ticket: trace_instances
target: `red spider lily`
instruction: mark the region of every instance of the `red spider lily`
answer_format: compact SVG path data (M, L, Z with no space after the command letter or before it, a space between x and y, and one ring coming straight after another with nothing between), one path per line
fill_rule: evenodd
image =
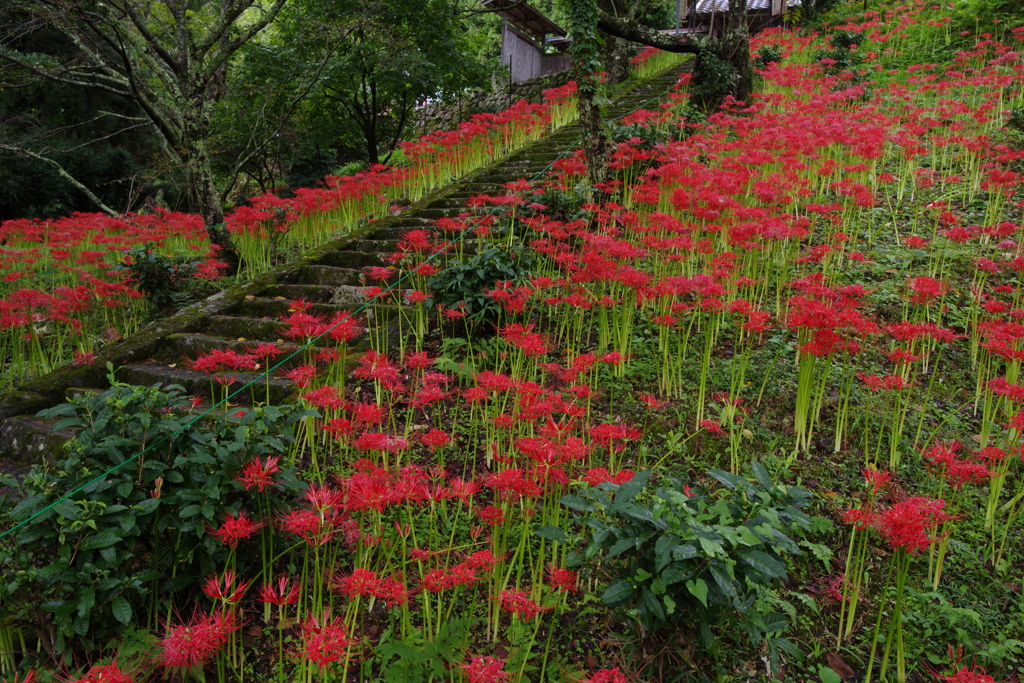
M332 618L329 608L320 618L315 614L309 614L301 625L302 641L302 648L296 653L301 657L315 663L322 669L338 661L352 662L355 658L348 653L357 641L349 635L341 617Z
M260 456L256 456L246 464L234 478L242 483L248 492L255 488L262 494L269 485L274 484L273 475L281 471L278 465L281 456L268 456L265 461L260 460Z
M640 393L642 394L638 394L638 398L652 410L659 410L667 406L669 402L659 400L658 398L651 394Z
M380 581L372 593L375 597L384 600L388 607L390 608L407 603L411 595L402 581L396 578L385 578Z
M359 336L365 329L365 323L364 319L355 317L351 311L344 310L335 313L327 323L329 327L328 335L333 341L345 343Z
M449 480L449 489L451 497L458 498L468 505L472 497L482 489L479 483L472 481L466 481L459 478L453 478Z
M373 595L379 588L381 581L374 571L362 568L357 568L348 576L334 576L331 580L331 587L333 591L351 598L356 597Z
M617 667L610 669L603 669L595 671L592 675L586 678L579 679L579 683L627 683L627 678Z
M359 358L360 367L352 371L352 376L366 379L380 381L384 383L396 382L400 376L400 369L391 362L387 355L370 349Z
M872 489L872 497L876 497L880 489L886 485L892 478L892 473L885 470L876 470L872 465L861 472Z
M624 484L632 479L634 475L633 470L623 470L613 475L605 468L588 469L586 473L582 478L585 482L591 486L596 486L601 483L609 482L618 485Z
M977 667L972 668L962 667L949 676L933 674L937 680L949 683L997 683L993 677L985 673L984 669Z
M110 663L105 665L92 666L86 675L80 678L76 679L74 683L133 683L133 679L132 675L121 670L116 661Z
M236 573L232 570L226 570L222 576L210 575L202 588L203 592L213 599L218 600L226 604L236 604L241 600L251 583L251 580L240 583L235 587Z
M163 667L185 670L192 670L208 662L227 641L230 633L239 629L241 625L235 612L221 612L205 617L194 615L190 622L168 627L165 634L159 641L160 651L158 661Z
M954 490L958 490L968 483L985 481L992 475L984 464L966 459L957 459L956 452L960 446L959 442L954 441L949 444L937 443L922 453L923 457L939 467L945 479Z
M476 571L481 571L485 573L491 573L501 560L501 558L495 557L490 550L482 550L472 553L465 561L465 565Z
M477 518L479 519L489 526L498 526L504 522L504 510L493 505L488 505L477 512Z
M343 397L340 396L337 388L332 386L325 386L305 392L300 396L305 402L314 407L335 410L339 410L343 408L346 403Z
M309 365L301 365L280 374L282 378L293 381L297 387L302 388L308 387L317 374L317 370L315 366Z
M502 683L508 679L509 674L504 671L505 661L489 656L470 656L468 660L457 667L465 673L469 683Z
M266 522L257 522L249 519L244 510L236 516L230 513L226 514L224 523L218 529L207 529L210 534L220 539L222 544L237 549L238 542L249 538L260 529L265 526Z
M342 505L344 498L344 493L325 484L319 485L312 482L307 488L303 494L303 499L308 502L313 510L322 515L338 508Z
M896 504L891 508L876 515L873 525L893 549L902 548L913 554L928 548L936 539L928 532L952 518L942 511L945 506L945 501L918 497L914 497Z
M451 441L451 437L444 431L436 429L431 429L419 439L421 442L428 446L431 452L448 445Z
M300 596L302 586L298 581L293 584L287 576L282 576L277 579L276 584L272 584L264 583L258 592L257 597L262 602L282 606L296 603Z
M568 569L551 566L548 570L548 586L554 590L574 593L578 591L578 577L576 572Z
M541 610L540 606L530 598L530 594L524 590L516 589L507 589L502 591L500 598L500 604L502 609L511 613L518 619L522 621L531 621L539 614Z

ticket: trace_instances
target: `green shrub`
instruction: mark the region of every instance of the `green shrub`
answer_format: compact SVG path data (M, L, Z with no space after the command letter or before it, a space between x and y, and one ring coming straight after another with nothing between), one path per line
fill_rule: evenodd
M799 509L807 505L811 494L803 488L772 484L764 467L755 463L753 481L715 469L708 473L724 486L714 492L682 486L677 479L666 478L652 495L644 495L652 472L641 472L622 485L602 484L562 498L561 504L589 515L582 524L591 531L583 536L586 548L569 554L568 566L579 566L601 560L613 577L601 596L607 607L620 609L648 632L693 623L701 646L708 652L715 646L715 631L741 627L756 647L766 642L771 662L777 662L781 651L798 654L796 646L778 635L790 627L787 615L769 610L768 601L757 599L787 578L784 554L801 554L790 534L810 527L813 521ZM554 540L566 542L570 537L555 527L545 527L538 533Z
M438 303L450 308L464 304L467 314L466 319L473 323L496 322L502 310L498 303L486 295L486 291L493 289L497 281L508 281L521 284L528 279L533 263L532 253L520 246L506 249L490 247L463 261L455 260L450 262L446 268L429 280L427 284L432 293L432 303Z
M73 655L71 643L87 651L103 648L110 639L164 606L164 601L212 572L223 570L229 550L206 532L228 513L236 514L250 501L249 512L255 518L257 503L232 476L255 454L282 453L295 423L311 412L290 407L265 407L235 410L195 421L191 400L180 386L142 387L117 382L111 373L111 388L99 395L85 394L39 414L44 418L59 418L55 428L80 430L68 446L69 454L53 468L39 464L25 477L21 492L24 498L4 515L5 526L26 522L5 537L0 557L0 594L8 616L32 623L45 647L68 663ZM289 468L275 476L280 486L270 487L260 503L265 515L303 487Z
M192 280L200 262L173 258L162 255L155 250L155 244L148 243L143 246L123 253L128 258L123 262L114 265L114 271L126 272L131 282L155 307L160 308L179 303Z

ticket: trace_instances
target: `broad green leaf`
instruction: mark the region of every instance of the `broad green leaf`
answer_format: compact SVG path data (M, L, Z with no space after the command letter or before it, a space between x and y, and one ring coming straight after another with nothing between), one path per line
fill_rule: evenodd
M636 590L629 582L622 579L616 579L602 595L602 601L605 605L613 607L623 603L628 600L635 594Z
M656 571L659 572L673 560L672 552L679 543L679 538L672 534L665 534L655 543Z
M116 620L125 625L129 624L132 618L132 608L126 599L118 595L112 600L111 605L112 614Z
M634 538L626 538L618 541L610 547L607 557L610 559L630 549L635 549L638 539Z
M539 528L535 533L538 536L559 543L567 543L571 540L563 530L558 527L550 525L546 525Z
M652 471L644 471L634 475L630 481L626 482L620 486L614 497L613 507L620 508L633 500L636 496L647 484L651 476Z
M818 668L818 673L821 683L843 683L841 677L832 668L822 666Z
M572 495L565 495L559 501L559 503L574 510L585 512L592 512L596 509L590 502L580 496Z
M708 605L707 601L708 587L706 583L702 578L698 578L695 580L688 580L685 585L688 591L698 599L707 609Z
M104 548L111 546L122 541L121 537L112 531L106 530L95 534L88 536L82 544L80 549L89 550Z
M752 469L755 477L762 487L769 490L773 488L769 474L766 468L758 462L752 462Z
M785 566L780 562L766 553L762 551L752 549L742 548L735 553L747 564L756 570L772 578L786 578Z

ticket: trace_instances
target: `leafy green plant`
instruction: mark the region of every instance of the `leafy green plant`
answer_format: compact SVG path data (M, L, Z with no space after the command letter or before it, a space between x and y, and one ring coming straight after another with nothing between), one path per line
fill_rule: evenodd
M226 513L238 514L251 498L232 476L255 454L283 452L295 423L312 412L291 407L263 407L225 412L195 422L192 401L178 385L142 387L118 382L110 372L111 388L99 395L85 394L40 413L40 417L57 420L55 428L78 430L66 457L53 468L39 464L28 474L22 486L22 501L4 514L6 524L27 522L5 537L5 546L0 553L0 596L8 610L34 624L41 643L54 658L71 656L70 643L93 651L158 607L162 599L186 589L203 575L223 569L229 551L207 532ZM276 475L279 486L270 487L259 502L265 514L284 503L281 493L295 493L305 487L289 469Z
M126 261L114 265L114 271L125 272L138 290L145 294L151 303L159 308L178 303L196 271L199 262L187 262L165 256L155 251L155 245L147 244L141 247L125 252Z
M764 466L753 463L753 481L716 469L708 473L724 486L715 491L685 487L675 478L664 479L652 496L643 495L651 478L651 471L639 473L623 485L605 483L562 498L561 504L589 515L582 523L591 530L583 550L571 553L566 564L577 567L601 558L613 575L601 598L606 606L623 610L648 632L670 627L683 618L694 623L701 645L708 651L716 644L713 631L732 626L742 627L756 646L766 640L772 662L777 661L781 651L798 654L793 643L777 635L790 628L787 615L770 610L770 602L758 599L760 595L787 578L784 554L801 554L791 534L812 525L812 519L799 510L807 505L811 494L803 488L773 484ZM544 527L539 533L555 540L567 541L569 537L556 527Z
M759 50L751 63L753 68L760 70L765 69L770 63L782 62L782 51L778 46L772 45L764 45Z
M1009 115L1006 122L1007 127L1020 133L1024 133L1024 107L1019 107L1010 111Z
M733 89L736 77L736 73L730 63L716 54L712 51L706 51L697 56L694 68L694 77L691 83L690 94L690 102L701 112L709 112L715 109Z
M499 281L522 283L527 279L533 266L533 255L523 247L515 246L507 249L489 247L463 261L451 261L447 267L428 281L427 286L432 292L433 303L439 303L451 308L464 305L467 313L466 318L475 323L496 321L502 310L499 304L485 293Z

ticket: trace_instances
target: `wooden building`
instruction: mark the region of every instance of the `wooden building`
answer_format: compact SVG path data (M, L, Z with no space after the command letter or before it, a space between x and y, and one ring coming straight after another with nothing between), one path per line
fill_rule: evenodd
M531 79L567 70L571 64L570 56L564 51L568 43L565 31L538 11L526 4L515 5L514 0L481 0L484 6L490 9L510 8L499 12L504 20L500 61L509 66L512 84L519 84Z
M725 27L729 0L678 0L680 11L680 33L721 35ZM801 6L801 0L747 0L746 11L748 25L751 33L755 33L769 26L781 26L788 12L794 8Z

